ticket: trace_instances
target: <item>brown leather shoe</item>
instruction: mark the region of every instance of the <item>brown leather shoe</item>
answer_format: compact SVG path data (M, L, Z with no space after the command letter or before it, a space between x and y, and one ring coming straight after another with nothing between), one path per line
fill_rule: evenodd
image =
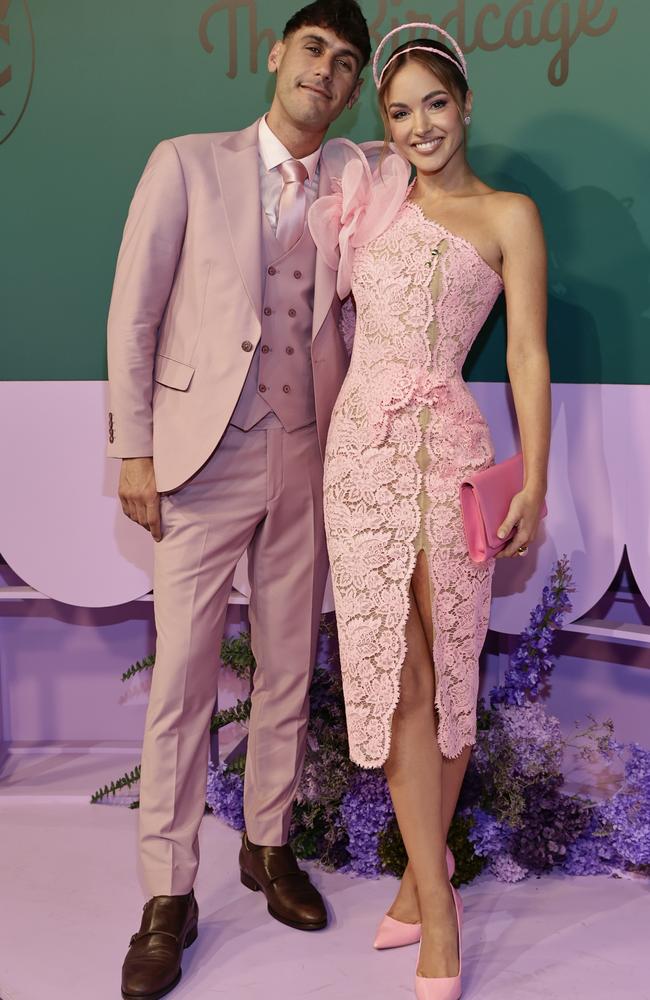
M122 970L122 997L126 1000L158 1000L173 990L182 977L181 962L183 950L188 947L196 940L198 932L198 907L192 890L189 894L180 896L155 896L145 904L140 930L132 936Z
M327 913L324 902L320 894L310 881L308 874L299 868L292 850L288 844L278 847L269 847L252 844L244 833L239 858L242 884L253 891L263 890L267 900L269 914L279 921L293 928L308 931L322 929L327 925Z

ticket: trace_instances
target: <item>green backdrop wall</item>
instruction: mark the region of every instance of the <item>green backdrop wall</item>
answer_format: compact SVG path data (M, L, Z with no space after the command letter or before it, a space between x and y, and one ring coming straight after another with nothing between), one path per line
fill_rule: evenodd
M117 250L130 197L151 148L162 138L189 132L242 128L269 106L273 81L266 71L266 51L300 0L110 0L0 0L0 377L5 380L104 380L105 320ZM650 383L650 242L648 120L645 93L650 6L645 0L504 0L499 4L468 0L364 0L374 42L397 22L438 19L457 35L467 52L476 105L470 140L471 162L489 183L531 193L542 210L550 251L550 338L554 382ZM468 365L470 378L485 381L504 381L502 316L497 308ZM336 133L360 140L381 135L369 70L361 104L338 122Z

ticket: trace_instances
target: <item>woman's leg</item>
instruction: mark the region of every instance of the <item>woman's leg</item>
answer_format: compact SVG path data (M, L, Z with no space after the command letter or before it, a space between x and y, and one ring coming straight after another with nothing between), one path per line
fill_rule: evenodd
M472 747L466 747L456 759L442 758L442 806L443 826L446 840L456 808L460 791L471 754ZM421 919L416 884L411 864L408 863L402 877L396 897L388 912L394 919L409 923L419 923Z
M455 911L447 874L445 857L446 833L443 817L443 759L438 746L434 705L434 677L431 647L430 605L428 571L424 554L419 554L411 588L411 607L406 631L407 653L401 676L400 700L393 717L391 751L384 767L399 826L410 861L422 923L422 940L418 973L430 978L454 976L458 973L457 933Z
M451 759L442 757L442 818L445 841L455 812L461 788L470 758L472 748L467 746L457 758ZM412 867L409 861L404 872L396 898L388 912L391 917L409 923L419 923L421 918L416 882ZM424 554L420 552L413 581L414 592L413 597L420 621L427 643L427 652L433 648L433 629L430 610L431 606L428 575ZM411 640L407 634L407 644L411 650Z
M442 777L443 793L442 798L443 822L446 838L456 809L461 788L469 762L472 750L472 746L466 746L458 757L452 759L443 757L443 772Z

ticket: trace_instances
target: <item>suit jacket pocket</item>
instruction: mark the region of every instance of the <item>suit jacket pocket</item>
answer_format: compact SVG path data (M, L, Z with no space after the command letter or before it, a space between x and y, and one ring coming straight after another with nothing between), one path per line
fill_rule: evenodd
M195 369L191 366L163 355L157 355L154 367L154 381L171 388L183 391L187 390L191 382Z

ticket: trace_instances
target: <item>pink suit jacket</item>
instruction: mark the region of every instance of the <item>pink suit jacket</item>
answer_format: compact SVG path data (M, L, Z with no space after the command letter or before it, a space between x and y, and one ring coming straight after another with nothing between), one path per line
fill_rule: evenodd
M163 492L175 489L191 477L208 459L226 428L243 385L261 331L262 245L257 123L237 132L190 135L164 141L155 148L133 197L120 250L108 322L108 356L110 402L108 455L117 458L153 456L157 487ZM348 354L339 331L340 302L336 294L336 272L317 254L311 352L319 439L323 453L331 412L348 367ZM356 154L354 144L335 138L324 145L320 163L319 196L331 193L333 178L340 178L345 163Z

